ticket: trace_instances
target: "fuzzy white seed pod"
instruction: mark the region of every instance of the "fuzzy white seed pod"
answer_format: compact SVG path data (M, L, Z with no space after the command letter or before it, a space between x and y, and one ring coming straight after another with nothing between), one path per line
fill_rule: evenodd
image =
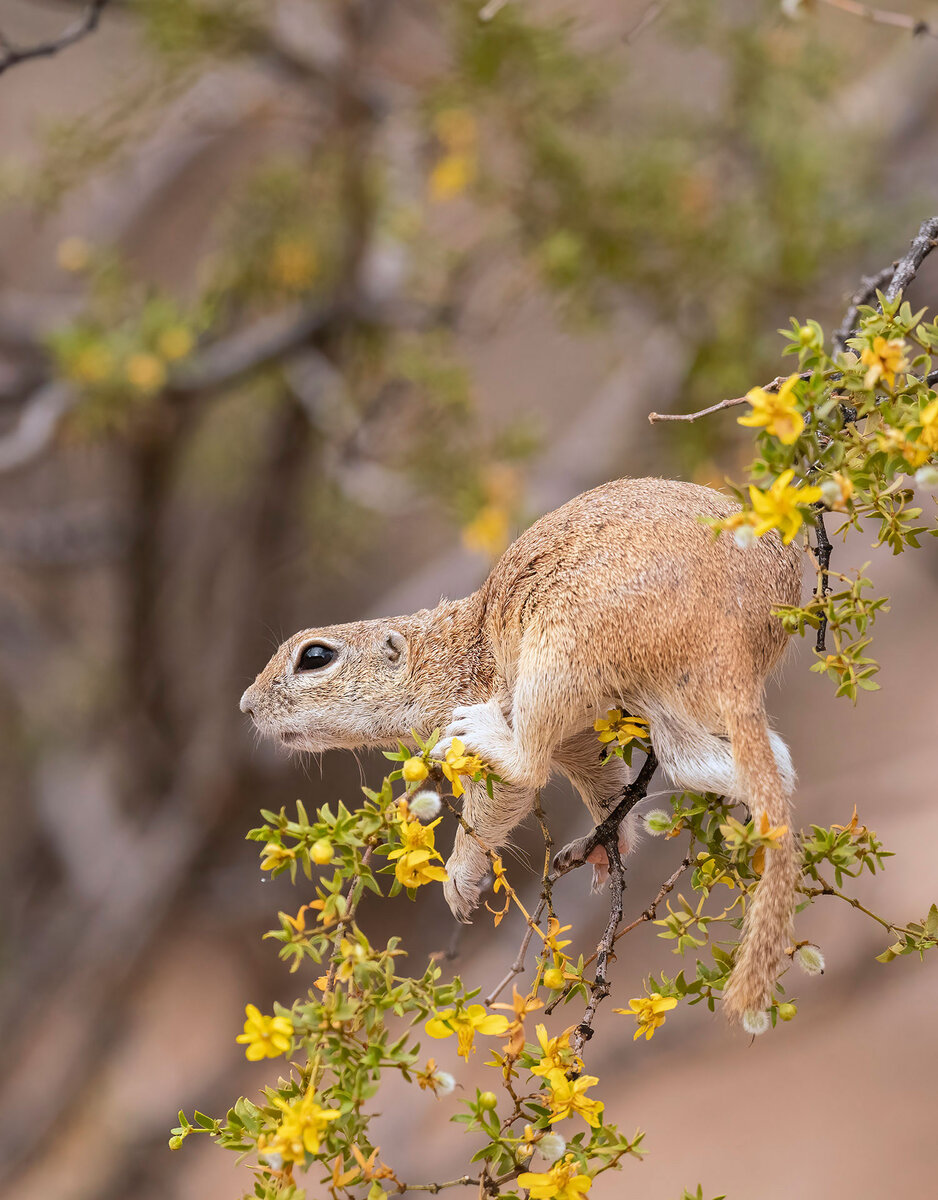
M784 15L790 19L794 20L799 19L803 16L805 7L805 0L781 0L781 9Z
M450 1094L454 1091L456 1083L455 1079L452 1074L441 1070L437 1070L433 1074L432 1078L436 1086L436 1093L441 1096L445 1096Z
M809 975L819 975L824 973L825 967L825 960L822 952L816 945L806 944L795 950L794 959L804 972Z
M441 803L438 793L429 789L418 792L408 799L408 807L410 814L422 822L429 822L437 816L441 808Z
M566 1150L566 1143L563 1137L554 1131L550 1131L541 1138L536 1147L538 1153L551 1163L562 1157Z
M938 491L938 468L930 465L925 465L915 472L914 480L916 487L928 491Z
M742 549L748 549L754 545L757 540L757 536L754 527L750 524L743 524L735 530L733 536L735 544Z
M672 826L672 819L670 814L660 809L653 809L644 815L644 824L647 831L651 834L657 836L669 832Z
M283 1165L283 1159L281 1155L277 1153L268 1153L258 1157L260 1162L268 1166L275 1171L279 1171Z
M748 1010L743 1014L742 1021L742 1025L746 1032L754 1036L760 1035L768 1030L772 1024L768 1012L756 1010Z

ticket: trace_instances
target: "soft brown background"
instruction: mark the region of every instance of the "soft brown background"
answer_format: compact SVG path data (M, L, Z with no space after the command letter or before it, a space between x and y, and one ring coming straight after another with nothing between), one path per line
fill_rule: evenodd
M96 550L94 514L133 492L137 483L98 446L68 446L0 483L0 651L2 920L0 1102L10 1198L226 1200L249 1188L249 1175L228 1154L194 1139L174 1156L164 1146L178 1107L217 1113L276 1074L276 1063L246 1065L235 1042L245 1002L289 1001L308 979L289 976L260 934L308 894L260 877L254 848L241 839L260 806L355 798L359 771L347 755L327 755L321 773L258 745L237 712L237 697L281 635L299 625L409 610L476 586L486 568L426 506L409 498L392 506L387 531L341 567L309 561L288 504L272 510L280 541L274 577L258 581L238 555L242 509L181 504L168 515L166 572L156 577L152 652L188 678L179 710L210 730L195 748L151 741L139 754L163 756L168 792L196 798L183 813L115 810L113 779L135 761L141 730L112 717L95 725L90 667L124 619L108 532ZM831 900L801 918L800 935L817 939L828 958L825 978L793 981L799 1017L751 1044L700 1007L678 1010L651 1043L632 1044L632 1023L607 1011L637 993L648 969L677 969L648 927L623 942L613 992L590 1048L610 1114L626 1129L645 1128L648 1159L602 1178L592 1195L675 1200L683 1187L762 1200L933 1194L938 1161L935 1091L937 963L904 959L886 968L872 960L886 942L863 916ZM938 896L935 877L936 542L896 560L854 537L837 563L866 561L893 604L876 629L883 689L852 707L809 670L808 646L796 645L769 702L798 767L800 822L847 822L854 806L896 854L883 877L863 879L857 893L878 912L916 920ZM75 304L75 285L55 268L54 247L68 233L120 244L145 276L185 288L192 257L210 243L213 211L259 153L292 137L271 115L285 95L275 74L221 65L191 89L121 165L71 194L58 212L44 217L16 205L0 211L0 362L5 384L19 366L17 331L54 326ZM679 408L688 348L636 298L623 295L604 326L569 330L549 297L532 286L493 323L467 321L460 333L483 425L529 414L544 438L526 473L527 503L535 514L608 477L681 471L671 426L648 426L646 413ZM856 279L900 253L919 220L938 206L938 48L879 32L863 43L862 70L831 120L876 116L888 129L888 166L876 195L855 197L882 219L881 245L833 265L809 309L831 325ZM96 36L55 59L22 66L0 77L0 155L21 162L35 160L43 121L93 106L130 69L138 52L134 24L116 5ZM390 1082L382 1102L381 1145L404 1179L448 1178L462 1171L467 1140L448 1120L455 1106ZM720 103L705 57L675 55L648 33L634 57L632 83L653 97L675 89ZM450 940L451 925L439 894L422 895L416 908L400 900L383 923L404 933L415 966ZM513 918L494 934L482 918L463 938L458 970L485 987L503 974L521 935ZM648 840L629 867L628 913L639 913L678 858L674 844ZM583 44L599 45L631 28L644 6L595 3L574 8ZM55 30L70 7L0 0L0 28L26 42ZM585 947L601 925L604 904L575 876L558 893ZM406 16L393 26L385 49L391 72L420 71L420 46ZM557 838L585 827L585 815L559 787L548 798ZM52 553L76 520L93 546L83 562ZM310 37L313 5L292 4L278 14L291 36ZM938 305L938 270L932 262L914 285L917 303ZM481 1054L466 1068L440 1043L430 1051L473 1087ZM480 313L501 285L494 264L474 294ZM12 428L19 399L11 385L0 416ZM145 643L134 666L145 690L151 664ZM714 474L739 462L731 442ZM849 22L833 36L857 38ZM381 760L364 761L373 780Z

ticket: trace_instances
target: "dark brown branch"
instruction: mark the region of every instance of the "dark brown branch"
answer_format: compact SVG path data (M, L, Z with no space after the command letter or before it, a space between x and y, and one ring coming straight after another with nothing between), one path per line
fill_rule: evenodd
M26 61L51 56L81 40L96 30L99 24L102 12L110 0L91 0L80 17L57 37L28 46L15 46L0 32L0 74L16 64Z
M613 948L618 928L622 921L625 884L624 871L619 849L619 831L621 823L634 806L645 797L658 763L653 750L649 750L647 757L635 780L623 788L621 798L610 813L579 846L577 858L568 861L557 872L558 876L584 864L593 850L602 845L606 853L609 867L610 915L597 949L595 976L592 985L590 999L580 1023L575 1030L571 1043L575 1054L580 1054L584 1045L593 1035L593 1021L599 1004L609 993L608 967L614 955Z
M832 545L828 537L824 520L824 509L819 507L815 516L815 527L817 544L818 580L815 596L818 601L823 601L830 592L828 573L832 549ZM826 652L826 639L827 619L826 615L822 612L818 628L815 648L818 653Z
M845 349L847 340L854 335L857 325L859 307L875 300L877 290L887 285L892 279L899 262L895 262L874 275L863 277L859 286L851 298L841 324L832 336L832 347L835 355Z

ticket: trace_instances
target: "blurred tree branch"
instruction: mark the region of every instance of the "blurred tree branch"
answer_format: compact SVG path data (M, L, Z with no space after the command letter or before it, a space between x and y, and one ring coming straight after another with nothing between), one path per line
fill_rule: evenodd
M12 66L26 61L52 56L81 40L96 30L99 24L102 12L111 0L91 0L80 17L56 37L27 46L15 45L0 31L0 75Z

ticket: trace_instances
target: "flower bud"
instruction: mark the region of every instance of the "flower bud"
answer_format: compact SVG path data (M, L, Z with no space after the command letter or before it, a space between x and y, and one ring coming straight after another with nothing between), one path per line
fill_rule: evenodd
M325 865L332 861L334 853L332 843L327 838L322 838L314 842L310 851L310 856L313 862L318 865Z
M536 1149L548 1162L553 1162L560 1158L566 1151L566 1142L560 1134L552 1130L543 1136L537 1144Z
M765 1011L753 1010L748 1010L743 1014L742 1021L742 1025L746 1032L754 1036L760 1035L768 1030L771 1025L770 1017Z
M670 814L660 809L652 809L644 817L644 824L647 831L653 835L659 835L664 834L670 831L672 824L672 818Z
M454 1090L456 1084L453 1075L445 1071L440 1070L436 1070L432 1076L435 1086L436 1093L441 1096L450 1095Z
M563 971L558 967L553 967L545 971L543 978L544 985L553 990L560 990L565 986L565 981Z
M423 781L428 776L428 768L421 758L415 756L408 759L403 763L402 770L402 774L405 781L409 783L418 783Z
M915 472L914 480L916 487L929 491L938 491L938 468L930 465L924 465Z
M797 1013L797 1007L792 1002L779 1003L777 1010L778 1018L782 1021L787 1022L793 1020Z
M795 952L794 959L802 970L809 975L819 975L824 973L825 961L823 954L817 946L810 944L801 945Z
M424 823L433 820L440 811L441 803L438 793L430 789L423 789L408 799L408 809L411 815Z
M177 1150L183 1145L183 1137L177 1135L169 1139L168 1145L171 1150Z
M497 1096L492 1091L487 1091L480 1094L478 1103L480 1108L487 1111L494 1110L497 1106Z

